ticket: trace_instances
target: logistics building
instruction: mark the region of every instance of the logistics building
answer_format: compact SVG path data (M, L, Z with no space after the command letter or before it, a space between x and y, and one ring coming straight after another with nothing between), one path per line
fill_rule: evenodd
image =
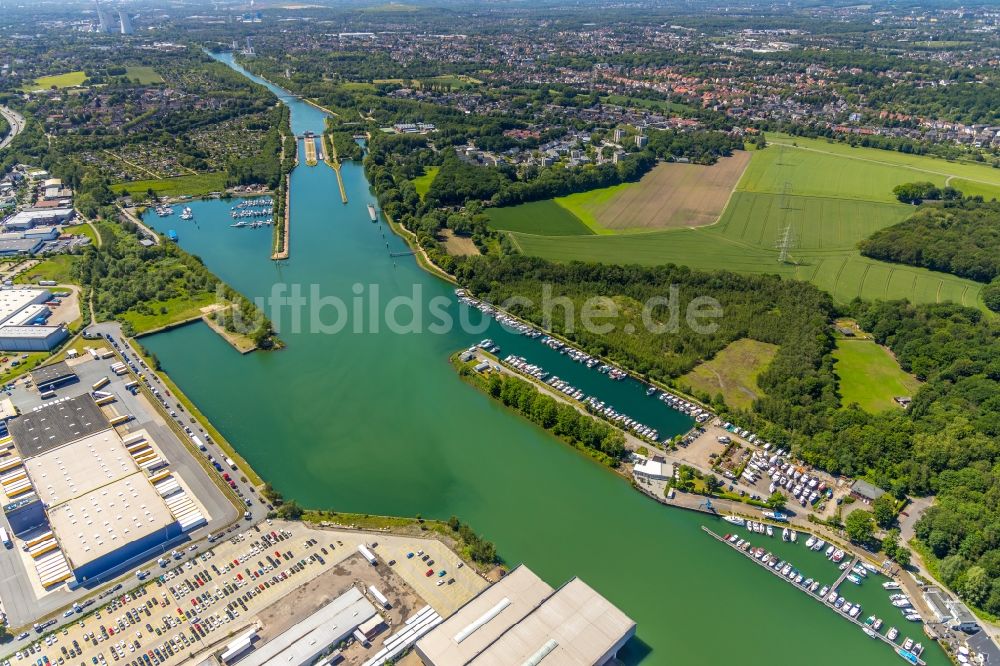
M52 313L44 303L54 298L48 289L27 288L25 289L0 289L0 349L8 351L47 351L53 349L68 336L68 332L64 326L53 326L43 325ZM0 254L3 254L3 249L5 241L0 241Z
M73 578L79 583L97 580L135 560L164 552L181 533L207 522L198 507L169 471L161 470L166 463L141 432L132 434L125 440L114 430L92 397L84 395L47 404L8 422L16 451L0 451L0 486L6 496L5 514L15 535L22 539L31 555L44 586ZM55 579L50 576L52 568L60 574Z
M610 602L579 579L573 578L556 591L526 567L519 566L497 583L483 591L416 643L416 653L428 666L494 666L543 663L547 666L564 666L603 665L614 659L618 651L635 633L636 624Z
M333 645L337 644L351 636L359 626L378 616L375 608L356 587L352 587L345 593L303 620L240 659L239 666L263 666L267 665L296 666L307 666L313 663ZM233 645L233 659L244 652L249 646L250 638L245 646Z

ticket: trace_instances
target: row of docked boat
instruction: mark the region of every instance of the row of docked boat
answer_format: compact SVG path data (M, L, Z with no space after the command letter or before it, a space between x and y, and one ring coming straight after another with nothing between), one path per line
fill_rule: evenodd
M608 375L609 378L618 381L623 380L629 376L625 371L603 362L599 359L571 346L556 338L544 334L540 339L541 343L579 363L580 363L591 369L596 368L598 372Z
M242 220L230 225L233 228L249 228L253 229L270 226L273 224L273 218L268 218L263 220L258 220L252 221Z
M900 656L915 665L922 663L919 658L924 649L922 645L908 638L897 644L900 634L898 627L889 627L884 635L880 632L886 623L874 614L861 621L862 605L845 599L838 591L811 578L806 578L789 562L781 559L761 547L754 547L749 540L741 538L739 534L727 534L722 538L726 543L771 569L776 574L808 592L813 596L821 600L841 614L853 620L860 625L864 633L874 639L886 639ZM762 528L767 529L761 523L731 515L722 517L729 523L745 527L753 533L759 533ZM862 562L852 567L851 575L863 580L868 574L879 572L875 566ZM805 545L812 550L821 550L826 542L811 534ZM894 594L890 598L895 606L909 605L909 601L903 594ZM843 552L830 546L826 555L831 559L843 559ZM916 620L920 619L912 609L904 611L904 618ZM882 585L888 589L898 589L898 583L890 581ZM843 569L851 565L849 561L843 564Z
M820 582L811 578L807 578L789 562L781 559L762 547L753 548L748 540L744 540L736 534L726 534L724 540L732 546L757 560L762 564L772 569L778 574L812 594L816 594L820 587ZM754 523L755 530L759 523ZM830 589L824 586L824 590Z
M557 376L552 375L541 366L529 362L523 357L512 355L508 355L501 361L507 366L519 373L544 382L555 390L560 392L570 398L583 404L589 411L622 428L633 433L637 436L655 443L659 443L656 429L641 423L625 414L619 412L609 405L593 396L588 396L581 390ZM489 340L485 340L480 343L480 347L491 351L500 349Z
M838 594L837 590L832 590L825 598L826 602L842 613L852 618L857 618L861 611L861 604L854 604Z
M168 217L174 214L174 210L171 206L167 205L159 205L154 208L155 213L160 217Z
M249 208L238 210L232 210L230 214L233 219L244 219L265 217L273 214L273 207L268 207L266 208Z
M618 412L612 407L594 397L588 397L582 401L585 407L590 411L630 431L637 436L659 444L658 433L656 429L646 425L622 413ZM669 443L669 438L661 442L665 444Z
M269 207L273 207L274 201L272 197L259 197L246 199L231 207L231 209L235 211L252 208Z
M663 391L651 386L646 389L647 396L654 396L666 405L680 412L693 417L698 423L702 423L711 417L711 413L701 407L682 398L665 391Z

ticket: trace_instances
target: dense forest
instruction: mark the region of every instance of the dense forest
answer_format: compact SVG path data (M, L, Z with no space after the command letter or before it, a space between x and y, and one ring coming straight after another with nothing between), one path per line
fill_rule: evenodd
M913 306L905 302L857 303L851 308L860 325L893 351L904 369L926 381L908 410L871 416L857 409L838 410L830 419L829 431L796 441L796 449L809 462L837 472L853 475L867 474L875 482L898 496L936 494L936 503L917 524L916 534L937 559L942 580L974 605L1000 615L1000 397L1000 324L980 311L951 304Z
M981 282L990 282L1000 276L1000 203L966 199L946 202L942 205L936 204L925 205L903 222L878 231L859 245L862 254L877 259L913 265L957 275Z

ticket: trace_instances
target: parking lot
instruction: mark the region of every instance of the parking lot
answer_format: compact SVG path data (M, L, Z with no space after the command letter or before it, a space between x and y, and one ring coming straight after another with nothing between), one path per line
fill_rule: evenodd
M299 523L272 521L247 529L202 553L198 547L173 554L163 567L153 565L149 582L132 592L120 591L101 609L85 617L91 608L67 612L79 619L6 658L12 664L22 661L77 665L170 666L182 663L200 653L218 648L250 625L259 626L262 637L272 637L316 610L324 599L331 600L353 585L375 584L389 599L392 607L383 613L391 626L367 647L356 646L354 652L360 657L374 653L399 622L427 603L443 614L441 607L462 605L487 583L467 566L457 567L458 557L437 540L343 530L318 529ZM436 566L447 567L446 581L454 577L454 584L431 582L417 553L434 554ZM366 543L380 560L374 567L361 557L357 546ZM404 558L390 565L387 559L398 553ZM434 598L424 597L424 589Z

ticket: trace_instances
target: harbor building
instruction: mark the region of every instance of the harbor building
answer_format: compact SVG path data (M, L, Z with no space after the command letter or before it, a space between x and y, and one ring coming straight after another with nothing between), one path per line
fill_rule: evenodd
M244 635L244 640L233 643L230 659L239 659L238 666L260 666L271 665L292 666L308 666L327 651L330 646L338 644L354 634L360 626L364 625L374 618L381 620L374 606L355 586L311 615L247 654L253 636Z
M9 421L8 428L14 444L0 453L0 485L6 498L4 510L14 535L23 540L44 587L72 579L79 584L100 579L134 561L167 551L169 544L186 532L207 522L197 506L168 470L162 469L166 462L141 431L131 434L124 441L89 394L50 403ZM57 369L44 381L55 381L66 375Z
M547 665L603 665L615 659L618 651L635 633L636 623L577 577L555 590L525 566L519 566L497 583L484 590L416 643L416 653L426 666L500 666L508 664L535 664L543 662Z
M850 496L866 504L870 504L880 497L885 494L884 490L862 479L857 479L851 486Z

